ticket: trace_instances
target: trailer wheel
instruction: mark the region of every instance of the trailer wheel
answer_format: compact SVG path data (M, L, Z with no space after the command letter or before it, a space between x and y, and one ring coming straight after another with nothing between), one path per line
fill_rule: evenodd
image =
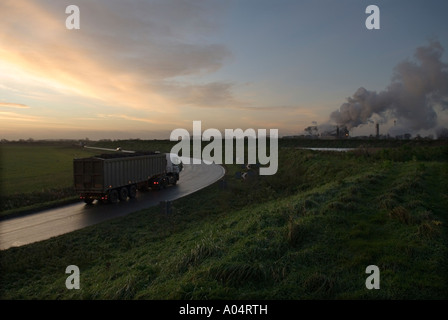
M132 199L136 198L137 192L137 187L135 185L131 185L129 188L129 197Z
M109 202L112 203L117 203L119 199L118 191L114 189L109 192Z
M119 198L122 201L126 201L128 196L128 189L125 187L124 187L120 189Z

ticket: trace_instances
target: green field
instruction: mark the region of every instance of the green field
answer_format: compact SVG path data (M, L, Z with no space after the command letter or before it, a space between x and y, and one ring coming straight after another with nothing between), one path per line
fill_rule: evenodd
M60 146L56 145L36 144L27 145L15 144L7 144L2 147L3 155L2 161L3 167L3 189L5 195L10 195L22 193L29 193L54 188L60 188L69 187L73 185L72 170L72 162L73 158L93 155L95 152L88 149L66 145Z
M91 156L108 152L104 151L84 148L78 143L71 141L62 142L58 141L39 141L37 142L5 143L1 145L1 178L0 216L38 210L43 208L77 200L78 198L73 187L73 159ZM145 150L149 147L153 150L170 151L171 141L147 141L131 140L124 143L129 150ZM117 142L90 142L89 146L100 146L104 148L117 148Z
M30 209L37 209L48 205L65 201L69 201L77 198L73 189L73 158L80 157L87 157L97 153L91 150L82 148L71 143L50 142L42 143L14 143L2 144L1 149L1 178L2 188L0 214L4 215Z
M168 216L155 207L45 241L0 252L0 298L5 299L297 299L448 299L448 250L447 246L448 168L446 143L440 146L421 143L385 149L363 149L347 153L318 152L281 146L279 156L279 170L275 176L255 176L244 182L235 178L235 172L241 170L237 165L226 166L226 188L217 183L185 198L174 201L174 212ZM65 267L76 264L81 271L81 290L66 290ZM381 290L368 290L365 285L367 265L377 265L381 273Z

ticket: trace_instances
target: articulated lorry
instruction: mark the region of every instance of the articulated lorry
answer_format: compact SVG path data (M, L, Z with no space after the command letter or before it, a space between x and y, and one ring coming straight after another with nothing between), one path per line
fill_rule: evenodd
M83 201L90 205L94 200L107 201L113 203L120 201L125 201L129 198L135 198L137 194L137 190L149 188L156 189L164 188L169 185L175 185L179 179L179 174L182 169L182 162L173 163L169 154L150 152L136 152L132 153L118 153L104 154L87 158L75 159L73 161L75 190Z

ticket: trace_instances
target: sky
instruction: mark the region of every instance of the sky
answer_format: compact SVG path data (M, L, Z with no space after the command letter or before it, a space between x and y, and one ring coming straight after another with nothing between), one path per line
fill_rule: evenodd
M433 117L432 127L413 127L414 132L430 133L438 127L448 127L447 93L448 33L448 1L397 0L393 1L370 0L135 0L0 0L0 139L32 139L168 139L173 129L182 128L192 131L193 121L202 121L202 129L278 129L281 136L302 134L307 125L331 123L336 117L330 116L362 87L370 93L387 93L396 80L397 70L403 78L409 75L402 66L406 62L409 70L425 62L416 56L418 49L436 43L429 55L435 53L441 79L435 91L423 91L426 97L439 95L437 101L422 97L422 108L429 108ZM407 131L409 109L401 113L391 107L387 117L384 107L351 130L352 135L372 134L375 120L390 127L393 119ZM366 29L366 7L372 4L378 6L380 13L380 29ZM80 29L66 29L66 19L70 16L65 12L68 5L77 5L80 11Z

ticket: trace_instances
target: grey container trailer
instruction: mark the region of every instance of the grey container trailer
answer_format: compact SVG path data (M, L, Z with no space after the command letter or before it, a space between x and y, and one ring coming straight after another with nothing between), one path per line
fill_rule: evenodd
M138 189L150 187L155 188L163 187L169 184L175 184L179 178L178 172L167 172L167 158L166 154L156 153L130 153L126 154L105 154L92 157L73 160L74 178L74 182L75 190L86 203L92 203L95 199L112 202L123 201L128 198L134 198Z

